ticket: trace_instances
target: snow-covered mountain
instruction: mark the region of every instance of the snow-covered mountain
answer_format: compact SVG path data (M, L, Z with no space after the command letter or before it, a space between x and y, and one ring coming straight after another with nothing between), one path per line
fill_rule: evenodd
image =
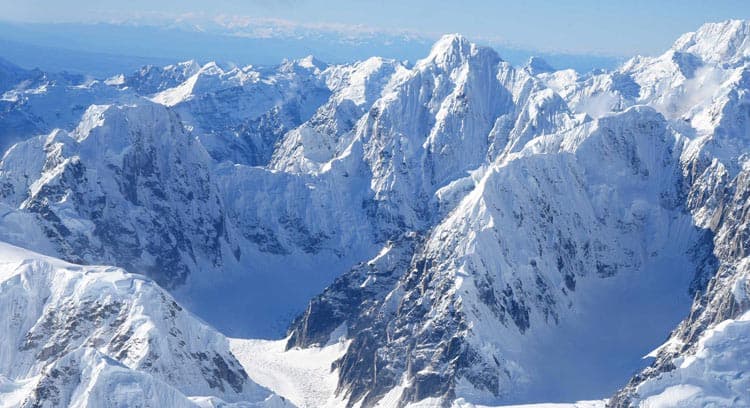
M235 403L239 406L287 407L282 399L252 382L228 348L227 339L188 312L152 281L114 267L73 265L3 243L0 247L0 307L3 311L0 371L3 384L0 399L2 406L44 407L69 406L73 407L100 406L222 406L226 403Z
M321 78L321 72L326 66L309 56L304 60L286 62L274 70L256 70L250 67L225 70L214 63L206 64L177 86L163 90L152 97L154 101L174 108L200 137L203 144L217 161L229 160L235 163L254 165L264 165L269 161L275 144L284 134L309 118L318 106L328 98L330 92Z
M730 244L718 242L724 234L716 224L728 218L723 212L743 178L738 174L747 157L747 57L745 52L748 22L733 21L704 27L680 39L672 50L657 58L635 58L617 71L579 79L571 72L538 73L537 78L560 101L561 111L571 110L546 131L536 129L529 139L507 138L501 154L479 166L458 205L426 235L427 239L413 254L402 255L399 279L378 255L363 268L355 268L319 297L292 327L289 347L319 345L342 324L347 326L353 342L344 356L335 363L339 371L339 393L370 406L400 387L400 405L436 396L447 402L459 396L473 402L527 401L548 396L576 398L575 390L615 387L601 373L616 370L606 354L643 351L648 342L658 342L671 321L676 323L687 311L688 296L716 290L711 276L724 268L727 246L744 255L747 243L737 238ZM737 306L733 314L703 323L703 330L727 318L737 318L745 308ZM360 310L348 302L362 293L372 301ZM743 213L747 197L739 196L731 211ZM742 382L728 386L723 398L734 397ZM371 282L386 283L374 296L369 294ZM581 366L593 369L591 378L579 372ZM621 366L623 377L637 365ZM656 363L657 373L672 365ZM695 347L697 338L680 343ZM717 59L709 42L722 52ZM743 224L728 222L736 231ZM741 364L729 371L742 372ZM615 308L612 299L623 299ZM554 118L554 109L545 112Z
M203 147L184 131L176 113L146 101L133 106L92 105L86 112L80 124L71 132L55 130L48 135L35 137L11 147L2 160L3 198L7 204L35 215L58 253L69 259L81 262L109 262L148 274L169 288L185 280L189 271L202 263L210 265L221 264L225 251L231 253L220 197L209 176L209 158Z
M100 81L92 80L79 75L57 74L46 73L38 70L23 70L10 64L2 63L0 67L0 128L1 133L0 148L4 151L14 143L39 134L51 131L55 128L72 128L77 124L87 107L96 101L102 103L124 96L120 92Z
M747 283L748 261L746 255L747 235L747 173L744 171L720 193L726 201L726 210L722 211L724 220L718 228L715 240L716 250L719 254L720 267L704 292L697 297L688 316L677 328L665 343L651 354L656 360L651 366L632 378L625 388L616 394L611 401L611 406L624 407L637 405L648 406L743 406L748 404L747 360L744 356L747 347L748 289Z
M556 71L538 57L516 68L490 48L478 46L459 35L444 35L425 58L411 65L376 57L348 65L329 65L310 57L271 68L227 67L190 61L99 81L0 67L3 109L0 124L5 152L0 164L0 240L83 264L110 264L147 275L223 330L272 336L297 312L283 345L236 341L249 377L303 406L383 406L517 403L602 398L624 386L609 402L615 406L707 402L740 404L747 399L743 360L729 364L730 357L742 352L747 303L747 218L750 130L750 22L729 21L708 25L682 37L662 56L633 58L614 71L582 75L570 70ZM111 357L127 368L108 368L99 385L116 384L122 370L134 370L138 386L172 390L156 393L195 404L199 395L229 401L260 401L260 394L217 393L195 380L201 363L190 360L175 382L110 354L98 343L95 347L54 359L59 367L112 367ZM10 355L15 366L5 373L14 394L26 399L35 385L23 379L41 375L43 359ZM303 370L323 377L320 360L308 368L293 359L322 355L330 368L324 391L286 384ZM219 353L246 380L222 342L194 346ZM273 350L279 362L253 361L247 350ZM124 300L165 295L151 282L151 292L118 294ZM78 298L63 294L58 309L75 321L77 309L63 305ZM641 359L675 329L647 369ZM79 334L63 330L56 345ZM143 313L159 313L161 303L154 301ZM103 269L90 278L97 282L108 279ZM76 398L78 391L65 389L60 398ZM712 383L700 377L707 370L715 374Z

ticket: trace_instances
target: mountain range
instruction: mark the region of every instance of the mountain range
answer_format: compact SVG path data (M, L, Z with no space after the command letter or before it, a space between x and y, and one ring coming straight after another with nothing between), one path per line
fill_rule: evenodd
M495 51L456 34L444 36L416 63L376 57L349 64L327 64L311 56L268 68L188 61L94 80L91 76L28 70L0 60L0 311L0 406L402 407L407 406L490 406L582 400L574 406L750 406L748 345L750 304L750 21L710 23L681 37L662 56L633 58L611 71L556 70L539 57L514 66Z
M279 19L268 19L234 15L222 15L211 17L204 15L157 16L117 14L111 18L87 22L43 23L0 21L0 45L3 49L3 56L26 68L40 68L46 71L65 71L97 77L104 77L132 71L149 64L162 66L185 59L208 61L215 60L242 66L249 64L268 66L277 65L280 61L299 59L311 54L332 63L341 64L362 60L374 55L400 60L416 61L429 52L431 44L440 37L439 33L418 32L398 29L387 30L358 25L336 24L308 24ZM507 43L499 39L485 38L482 42L502 50L503 58L519 65L534 54L542 56L555 66L587 72L596 69L612 68L625 59L622 55L602 55L595 53L538 51Z

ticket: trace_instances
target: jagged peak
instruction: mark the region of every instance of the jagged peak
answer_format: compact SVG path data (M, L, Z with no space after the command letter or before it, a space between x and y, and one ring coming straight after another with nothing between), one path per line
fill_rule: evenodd
M191 76L195 74L200 71L202 67L200 63L194 59L183 61L182 62L164 67L164 71L177 71L183 73L187 77Z
M210 61L202 66L198 72L198 73L213 74L220 74L224 72L224 71L219 65L216 61Z
M312 55L309 55L296 61L300 67L322 70L326 68L328 64L320 60Z
M145 76L157 72L183 72L187 76L191 76L200 70L201 66L195 59L188 60L163 66L160 66L149 64L143 66L135 72L135 75Z
M472 45L472 43L462 35L458 33L454 33L452 34L445 34L437 41L432 45L430 56L438 56L458 52L464 49L468 50Z
M176 66L185 67L200 67L200 63L196 60L194 59L189 59L191 60L187 60L177 63Z
M526 70L533 75L544 73L554 72L555 70L547 61L540 57L536 56L531 56L525 66Z
M492 48L479 46L471 42L461 34L456 33L443 35L438 41L434 43L428 56L425 59L418 61L417 66L422 66L431 64L435 64L444 69L449 70L459 66L470 58L480 55L485 55L489 58L500 61L500 58Z
M750 20L727 20L722 22L704 24L698 30L682 35L673 45L672 50L692 53L701 57L704 61L715 62L734 62L745 59L750 58Z
M299 71L300 69L312 71L313 73L322 71L328 68L328 64L320 60L312 55L307 56L299 59L288 60L290 59L285 59L280 66L280 71L285 72Z

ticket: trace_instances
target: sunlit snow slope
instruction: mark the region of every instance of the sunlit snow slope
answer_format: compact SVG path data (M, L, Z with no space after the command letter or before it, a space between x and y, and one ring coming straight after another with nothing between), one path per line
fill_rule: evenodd
M3 406L43 407L144 406L179 407L212 406L235 402L242 406L279 407L287 406L283 400L249 380L245 371L230 352L226 338L190 314L152 281L113 267L74 265L0 242L0 306L3 316L0 333L0 400Z

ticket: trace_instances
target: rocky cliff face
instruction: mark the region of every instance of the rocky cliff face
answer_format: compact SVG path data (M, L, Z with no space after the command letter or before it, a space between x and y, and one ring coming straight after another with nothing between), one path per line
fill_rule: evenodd
M210 160L204 149L185 131L177 115L161 106L142 101L138 106L91 106L78 126L73 132L55 131L49 135L33 138L10 149L2 161L3 197L6 202L36 216L49 238L65 258L80 262L107 262L125 266L153 276L162 284L168 287L183 283L189 272L202 264L217 266L221 264L230 242L221 200L209 173Z
M657 390L647 379L674 368L673 361L699 345L700 333L726 319L741 319L743 308L727 290L738 286L720 280L741 279L742 233L744 202L740 187L747 148L747 58L744 51L746 23L729 22L704 28L679 40L663 57L633 59L616 72L580 78L565 72L539 73L534 79L537 87L553 96L544 108L532 110L528 99L522 107L537 114L530 139L518 134L518 119L499 150L474 142L487 152L475 171L446 217L426 229L425 240L414 254L402 255L400 263L408 266L390 290L378 289L380 301L365 312L367 325L344 312L353 309L341 300L362 292L337 283L312 302L307 312L292 326L290 346L304 346L326 340L325 332L346 323L353 340L347 354L337 362L340 392L350 400L373 405L387 393L399 388L401 405L436 396L448 405L455 397L486 403L524 399L524 387L541 391L539 378L544 378L543 364L528 355L535 353L533 338L561 336L569 319L580 319L591 304L580 290L598 280L653 279L655 273L670 277L672 284L684 285L683 306L688 292L697 297L691 317L673 335L683 347L662 351L656 363L613 400L613 404L637 404L637 388ZM357 267L345 279L367 280ZM720 58L704 44L713 42L723 51ZM542 110L550 130L537 127ZM402 191L425 191L411 184ZM445 60L456 60L449 46ZM722 225L731 225L732 234L722 230ZM726 398L740 383L729 386ZM310 319L320 319L320 325L310 325ZM433 141L428 136L421 145L427 146ZM512 75L497 74L498 81ZM404 134L420 134L412 128Z
M694 56L705 70L711 70L713 78L709 84L715 93L703 111L699 111L701 137L694 142L697 146L683 156L684 171L690 182L687 202L696 222L712 232L714 253L718 262L717 271L704 290L698 293L689 315L673 332L667 342L653 353L656 359L652 365L636 376L609 402L613 406L630 406L646 404L671 393L675 402L684 405L742 405L747 403L746 382L740 373L745 370L746 361L728 356L742 354L746 343L741 339L746 333L745 321L748 308L746 283L748 244L747 234L748 184L746 143L749 135L748 120L750 113L747 102L750 89L748 79L747 22L732 21L724 24L706 25L696 32L682 36L675 46Z
M712 403L720 405L742 405L747 403L747 381L741 373L747 368L747 360L741 357L746 347L747 321L749 308L747 278L749 272L747 254L748 242L748 170L743 170L733 179L724 178L711 194L696 194L694 203L704 206L717 199L722 207L710 222L717 222L712 226L714 233L714 252L719 260L718 270L709 282L704 291L698 293L688 316L675 330L667 341L652 354L656 359L652 365L632 378L628 384L612 398L609 404L614 407L638 406L657 400L660 396L674 393L675 403L686 405L703 405ZM705 169L704 176L715 177L716 168ZM726 176L726 172L719 170L721 175Z
M340 363L340 390L354 400L374 405L389 390L407 383L401 397L404 404L438 396L450 401L468 391L481 401L520 398L525 387L536 382L527 365L537 349L517 350L525 337L534 337L581 312L585 295L576 294L581 282L619 277L636 280L644 272L659 273L651 268L666 254L678 254L694 266L706 260L692 257L702 236L680 203L679 159L681 139L669 130L663 117L648 108L636 108L559 135L557 141L547 140L558 151L541 154L524 151L493 163L476 182L475 189L413 249L394 252L389 246L383 250L391 261L383 268L381 255L352 271L325 292L291 328L290 346L304 346L323 342L341 324L347 324L354 341ZM378 299L362 305L366 312L357 311L347 299ZM683 241L676 244L667 237L684 233ZM688 282L699 268L685 272Z

